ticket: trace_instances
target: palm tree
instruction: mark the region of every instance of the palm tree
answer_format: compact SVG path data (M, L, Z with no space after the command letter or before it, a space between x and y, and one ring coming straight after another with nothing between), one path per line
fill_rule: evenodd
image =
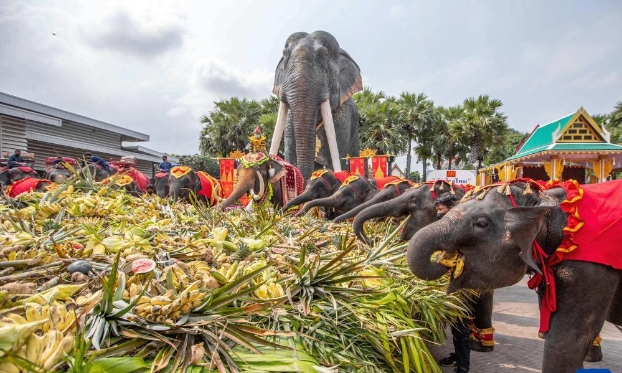
M276 113L278 109L278 99L270 97L259 102L253 100L241 99L237 97L233 97L228 100L215 102L215 108L201 118L200 122L205 125L201 132L200 149L202 154L214 156L226 156L232 151L245 149L248 144L248 137L251 136L256 126L260 125L266 138L270 138L276 119Z
M448 145L446 149L445 157L448 162L448 169L452 169L453 161L456 160L456 163L466 161L468 150L465 139L465 134L461 132L463 116L464 111L461 105L457 105L444 109L443 114L447 123L449 135L447 141L448 141Z
M609 115L609 126L608 130L611 132L611 136L610 143L622 144L622 100L616 104L613 111Z
M498 110L502 105L501 100L496 99L492 99L487 95L481 95L477 98L466 98L463 104L464 112L463 129L463 133L468 134L471 147L469 162L472 165L477 164L477 169L481 168L484 152L494 144L502 143L508 130L507 121L507 116Z
M406 174L410 174L412 158L412 142L416 142L414 149L418 158L423 164L423 180L426 180L426 173L427 161L432 155L432 142L433 138L432 134L433 102L423 93L418 94L403 92L400 96L398 100L400 115L400 123L405 134L408 148L406 150L407 157Z
M399 114L398 108L394 98L390 98L377 102L372 102L359 107L359 116L363 125L360 134L362 142L362 147L374 149L379 154L390 154L395 155L403 152L405 145L405 139L398 124Z

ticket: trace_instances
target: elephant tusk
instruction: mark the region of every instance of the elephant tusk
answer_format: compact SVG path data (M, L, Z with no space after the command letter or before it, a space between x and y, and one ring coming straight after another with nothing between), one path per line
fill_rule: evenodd
M281 100L280 103L278 112L277 119L271 142L270 150L269 155L277 155L280 144L284 130L285 126L286 119L289 106Z
M256 172L259 179L260 187L259 194L255 195L253 195L253 198L258 201L262 199L264 195L265 191L265 186L262 175L257 171Z
M334 124L330 104L328 99L321 103L321 112L330 152L333 168L335 172L341 171L341 162L339 158L339 154L336 140L336 136Z

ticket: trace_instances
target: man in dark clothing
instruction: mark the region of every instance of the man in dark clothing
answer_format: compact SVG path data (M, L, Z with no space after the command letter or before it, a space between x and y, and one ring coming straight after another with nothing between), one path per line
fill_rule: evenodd
M454 372L459 373L468 373L470 368L471 334L469 326L469 318L459 318L451 328L455 353L451 353L448 357L439 360L440 366L456 366ZM434 203L437 209L437 216L441 218L453 207L457 198L452 194L445 194L438 198ZM471 301L465 302L470 305Z
M26 165L23 160L21 156L21 151L17 148L14 153L10 156L9 157L7 161L8 167L9 169L21 166L25 166Z
M162 158L162 162L159 164L158 171L161 172L170 173L171 168L173 167L172 163L167 161L167 156L163 156Z
M102 167L106 172L110 173L110 171L109 164L103 159L101 157L95 156L90 153L86 153L85 156L87 162L90 163L94 163Z

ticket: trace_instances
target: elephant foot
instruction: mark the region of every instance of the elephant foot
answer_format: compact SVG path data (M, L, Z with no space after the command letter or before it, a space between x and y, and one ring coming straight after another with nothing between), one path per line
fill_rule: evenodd
M479 329L472 324L470 325L471 331L471 337L472 341L471 346L471 350L479 352L492 352L494 349L494 328L490 327L485 329Z
M602 340L600 336L597 336L593 343L589 348L587 353L584 359L584 361L591 362L596 362L601 361L603 356L600 344L601 339Z

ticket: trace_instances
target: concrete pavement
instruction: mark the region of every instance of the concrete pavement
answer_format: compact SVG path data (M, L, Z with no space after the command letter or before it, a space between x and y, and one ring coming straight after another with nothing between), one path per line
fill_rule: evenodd
M541 368L543 352L543 340L538 338L539 313L536 294L526 286L527 278L516 285L495 291L493 314L493 324L496 344L493 352L483 353L472 351L471 356L471 373L526 372L540 372ZM585 363L585 368L608 368L614 373L622 373L622 334L613 324L606 322L601 334L602 340L603 361L595 363ZM448 338L446 346L431 346L430 351L437 360L453 352L453 345L451 341L451 334L448 328L447 334ZM443 372L453 372L453 367L443 367Z

